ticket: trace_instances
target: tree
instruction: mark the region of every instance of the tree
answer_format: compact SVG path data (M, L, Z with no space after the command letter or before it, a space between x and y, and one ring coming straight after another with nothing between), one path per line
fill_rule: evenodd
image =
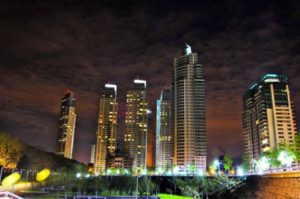
M233 163L233 159L227 154L225 154L224 157L224 168L225 172L228 172L231 168Z
M300 162L300 132L296 133L291 149L295 155L298 162L299 160Z
M249 154L244 154L242 158L242 167L245 171L249 171L250 169L250 158Z
M5 133L0 133L0 164L1 166L11 168L15 168L21 156L24 149L24 143L22 142L18 139L14 138L11 136Z
M193 196L194 198L195 199L199 197L200 198L204 197L206 194L206 198L210 195L217 194L229 189L241 183L241 179L237 178L230 178L226 176L224 176L220 175L213 178L209 178L201 177L198 176L191 179L189 178L184 179L176 178L174 182L185 196Z
M192 174L194 175L196 171L195 161L193 159L192 163L188 166L188 171Z
M142 196L144 192L145 193L148 195L154 193L155 187L154 183L149 178L148 176L144 176L140 179L139 180L139 184L138 189L140 196Z

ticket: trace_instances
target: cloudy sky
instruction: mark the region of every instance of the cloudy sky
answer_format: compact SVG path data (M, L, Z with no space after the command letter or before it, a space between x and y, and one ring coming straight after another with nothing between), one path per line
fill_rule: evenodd
M170 74L174 57L180 56L182 45L186 42L192 46L193 51L197 52L203 67L206 84L208 150L210 159L220 153L219 146L234 156L240 156L242 152L242 131L241 127L242 97L248 86L265 73L276 72L288 75L296 111L296 118L299 123L300 103L300 6L298 0L274 1L248 0L243 1L233 0L218 1L214 0L198 1L183 1L175 0L155 1L125 0L81 1L77 0L65 1L7 1L1 3L0 12L0 130L19 137L29 144L55 152L60 101L67 87L76 93L78 116L75 139L75 158L80 161L88 162L90 154L90 145L95 139L99 94L103 85L109 81L117 84L119 101L124 110L125 93L136 76L148 81L149 88L147 95L153 112L151 122L155 114L155 101L159 96L161 89L170 85ZM151 130L153 134L155 124L152 124Z

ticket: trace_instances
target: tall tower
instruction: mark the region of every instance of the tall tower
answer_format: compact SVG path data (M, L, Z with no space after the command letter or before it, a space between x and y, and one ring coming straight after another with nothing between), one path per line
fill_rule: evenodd
M161 93L160 99L157 100L156 117L156 166L157 168L161 168L165 170L171 169L173 165L172 163L173 151L173 135L172 128L171 105L171 96L170 89L163 89Z
M250 157L250 160L257 159L261 153L267 151L283 142L292 143L293 140L296 133L296 124L294 115L293 104L291 99L287 76L276 74L266 74L258 81L250 86L250 87L244 95L243 102L243 123L244 145L244 153Z
M207 143L206 142L206 122L205 99L204 80L202 74L202 66L198 61L198 57L197 53L193 53L190 46L186 44L183 49L182 54L180 57L174 59L174 66L172 76L172 106L174 113L173 117L174 123L174 164L179 167L180 171L188 171L188 166L194 164L196 170L206 170Z
M99 105L99 115L98 119L96 137L97 135L95 150L95 157L94 170L95 174L103 174L107 167L107 162L110 157L114 156L116 148L116 141L117 119L117 108L118 108L116 99L117 91L117 86L113 84L105 84L101 94Z
M135 79L133 83L132 87L127 93L127 108L125 122L126 127L125 138L125 149L133 159L133 171L137 171L141 172L146 169L147 149L147 142L148 120L148 104L146 100L146 81L144 80Z
M76 120L75 105L75 101L74 94L72 91L68 90L63 98L62 97L61 104L59 123L58 142L57 154L65 157L71 159L73 158L73 148L75 129Z

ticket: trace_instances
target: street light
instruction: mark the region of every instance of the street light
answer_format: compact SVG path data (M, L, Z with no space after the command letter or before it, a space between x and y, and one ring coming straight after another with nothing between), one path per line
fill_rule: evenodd
M296 156L293 154L289 153L286 151L280 151L280 152L278 156L277 160L279 160L282 166L285 166L290 167L295 159L296 159Z
M220 163L218 159L214 160L213 164L216 168L217 166L218 172L218 176L220 173Z
M135 176L137 177L136 190L136 199L138 198L138 179L144 175L139 175L141 176Z
M81 177L81 173L77 173L76 176L76 178L80 178Z
M237 170L237 176L244 176L245 174L244 170L242 169L244 168L238 167Z

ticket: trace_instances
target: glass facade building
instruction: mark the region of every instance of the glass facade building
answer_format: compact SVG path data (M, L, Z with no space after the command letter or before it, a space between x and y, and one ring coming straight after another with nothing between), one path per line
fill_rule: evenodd
M125 122L125 139L124 137L125 145L125 152L129 154L133 160L133 164L132 168L133 172L141 172L145 171L146 167L147 153L147 143L148 121L148 104L146 100L146 89L147 85L145 80L135 79L130 90L128 90L126 98L126 104L127 106Z
M117 120L117 113L118 105L116 100L117 92L117 86L113 84L105 84L105 86L101 93L99 105L99 112L97 125L95 153L94 172L96 174L104 174L108 166L108 159L115 155L116 147L116 142Z
M293 104L291 98L287 76L278 74L267 74L260 78L256 83L252 84L243 97L243 119L244 151L245 154L250 157L251 163L256 159L258 159L261 153L269 150L275 147L280 143L292 143L296 132L296 127Z
M160 99L157 100L156 117L156 167L162 169L166 171L172 168L173 164L172 162L173 156L173 135L172 126L173 124L171 114L171 94L170 89L163 89L161 93Z
M73 150L74 140L75 130L76 120L75 105L76 99L74 98L74 94L73 92L68 90L63 98L62 97L61 104L60 113L59 124L58 141L57 154L65 157L71 159L73 158Z
M192 52L191 47L186 44L183 49L182 54L180 57L174 59L174 63L172 77L172 109L174 113L172 116L174 123L174 164L178 166L180 171L188 171L189 166L194 164L196 170L206 171L206 165L207 147L206 138L206 121L205 98L204 81L202 73L202 66L199 62L197 53Z

